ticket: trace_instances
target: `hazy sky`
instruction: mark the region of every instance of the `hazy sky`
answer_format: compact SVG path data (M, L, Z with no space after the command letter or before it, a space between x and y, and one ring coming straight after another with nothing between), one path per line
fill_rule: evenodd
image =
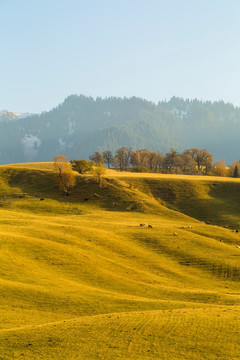
M240 0L77 0L0 0L0 110L38 112L48 110L56 106L71 94L81 94L95 96L139 96L156 102L173 96L224 101L240 105Z

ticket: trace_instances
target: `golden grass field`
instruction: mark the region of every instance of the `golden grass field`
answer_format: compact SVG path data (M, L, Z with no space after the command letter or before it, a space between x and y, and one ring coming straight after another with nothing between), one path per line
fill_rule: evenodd
M100 188L89 176L80 176L69 197L62 196L53 180L52 163L32 163L0 166L0 360L40 359L49 360L127 359L202 360L240 360L240 248L240 234L232 231L240 228L240 181L226 178L125 173L110 170L106 172L104 185ZM150 224L153 228L139 227L140 223Z

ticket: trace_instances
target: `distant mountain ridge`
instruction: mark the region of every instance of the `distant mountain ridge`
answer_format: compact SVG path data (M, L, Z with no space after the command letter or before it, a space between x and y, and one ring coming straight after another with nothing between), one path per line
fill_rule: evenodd
M61 153L71 158L87 158L97 150L102 151L108 149L113 151L122 146L131 146L135 149L146 148L157 151L167 152L171 147L175 147L179 152L191 147L206 148L214 155L215 160L225 158L228 164L240 158L240 146L239 142L240 124L240 109L222 101L216 102L193 100L185 100L181 98L174 97L167 101L161 101L157 104L136 97L128 98L93 98L84 96L71 95L62 103L50 111L37 115L29 115L23 118L11 114L9 120L1 121L1 116L15 113L0 114L0 164L33 161L47 161L52 160L53 156Z
M29 113L24 113L14 112L10 112L6 110L2 110L1 112L0 110L0 121L8 121L15 120L28 117L33 115L35 114Z

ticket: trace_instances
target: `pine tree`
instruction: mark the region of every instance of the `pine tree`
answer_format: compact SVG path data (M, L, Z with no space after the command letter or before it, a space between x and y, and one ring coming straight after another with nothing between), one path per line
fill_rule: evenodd
M239 178L239 171L237 166L235 166L233 176L235 178Z

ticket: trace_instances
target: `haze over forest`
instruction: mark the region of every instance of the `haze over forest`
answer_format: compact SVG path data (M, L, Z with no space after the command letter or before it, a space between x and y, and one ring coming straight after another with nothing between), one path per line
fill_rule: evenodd
M71 95L65 101L49 112L44 112L39 115L25 114L23 118L20 114L3 111L0 116L0 164L34 161L51 161L54 155L61 153L72 159L88 158L96 150L102 151L107 150L114 152L121 146L130 146L134 149L148 148L148 150L166 152L173 147L180 151L190 147L206 148L214 157L215 161L224 158L227 164L239 159L240 147L239 142L240 122L240 109L229 103L191 100L173 97L168 101L161 101L157 104L137 97L125 98L95 98L83 96Z

